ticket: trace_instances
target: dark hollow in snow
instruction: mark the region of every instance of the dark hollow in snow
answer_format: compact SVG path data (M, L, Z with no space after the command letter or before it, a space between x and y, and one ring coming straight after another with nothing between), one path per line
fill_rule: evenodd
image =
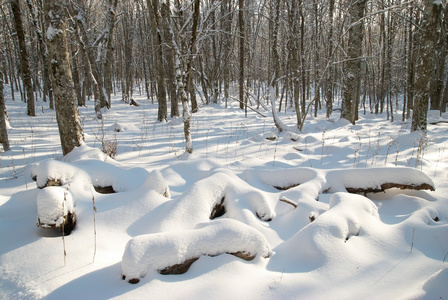
M188 270L193 263L199 259L199 257L194 257L190 259L188 259L182 263L173 265L165 268L163 270L159 270L158 272L163 275L178 274L183 274L188 271Z
M274 188L276 188L278 190L283 190L281 191L287 190L298 186L301 184L291 184L288 186L283 187L281 186L274 186Z
M225 198L224 196L221 200L221 202L216 204L212 210L210 215L209 219L212 220L219 217L223 216L226 212L226 209L224 205Z
M104 194L109 194L116 193L116 192L113 188L112 186L94 186L94 188L97 193Z

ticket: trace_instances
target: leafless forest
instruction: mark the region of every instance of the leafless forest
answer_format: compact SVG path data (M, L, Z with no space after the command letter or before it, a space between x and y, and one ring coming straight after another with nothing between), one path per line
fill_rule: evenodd
M121 94L123 101L131 103L135 94L145 94L149 100L158 104L158 121L183 115L188 152L190 116L202 105L220 102L239 101L241 109L263 111L272 110L276 125L282 132L281 111L295 109L299 132L306 116L322 111L329 116L336 113L355 124L358 112L383 113L392 120L399 112L404 120L412 117L412 130L426 130L427 109L445 111L448 98L448 85L445 81L445 63L448 52L448 6L445 0L343 0L146 0L11 0L2 2L0 15L1 71L9 90L3 88L2 107L5 100L27 101L27 114L31 117L36 114L36 102L56 109L61 136L69 135L66 142L62 141L64 154L68 152L82 139L76 108L93 100L97 117L101 119L102 109L109 107L111 94ZM20 91L21 99L14 99L14 91Z

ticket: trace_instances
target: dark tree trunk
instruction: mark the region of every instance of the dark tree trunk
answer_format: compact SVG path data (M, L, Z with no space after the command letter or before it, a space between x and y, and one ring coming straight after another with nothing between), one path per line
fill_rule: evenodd
M415 85L414 106L412 120L411 131L426 131L427 127L427 113L429 105L429 98L431 78L433 73L434 59L434 37L437 21L439 17L440 11L437 4L432 0L425 0L422 23L418 32L417 31L416 60L416 72Z
M80 146L83 142L83 134L76 104L76 99L74 91L66 35L66 27L64 17L66 9L64 0L45 0L45 11L47 27L47 49L49 58L51 63L50 68L50 79L52 84L56 109L56 114L59 130L63 155L65 155L72 151L75 147Z
M362 20L364 16L364 12L367 0L354 0L349 5L349 16L351 19L349 30L349 36L347 54L345 68L346 68L345 81L343 87L343 100L341 114L341 118L347 119L349 121L353 124L355 124L356 116L355 109L356 111L359 101L359 88L361 80L361 64L363 32L363 24Z
M18 42L20 54L21 66L22 77L27 97L27 116L35 116L35 105L31 75L30 66L29 68L28 52L26 46L25 34L21 17L22 14L21 11L19 0L10 1L11 5Z
M245 75L244 67L245 61L244 28L244 16L243 12L244 6L244 0L239 0L238 3L238 9L239 9L238 13L239 33L238 31L239 39L239 95L240 109L244 109L245 100L244 93L244 73Z

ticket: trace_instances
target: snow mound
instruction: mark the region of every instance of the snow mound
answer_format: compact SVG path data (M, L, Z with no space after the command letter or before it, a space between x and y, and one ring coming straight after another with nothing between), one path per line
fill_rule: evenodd
M448 268L445 267L434 274L425 282L423 286L422 299L443 299L448 293L448 288L446 283L448 282Z
M370 168L366 169L355 169L333 170L327 171L326 182L323 189L329 192L341 192L345 191L356 192L376 192L383 191L388 188L395 187L413 189L424 189L435 190L435 186L431 178L423 172L419 170L411 168Z
M212 218L212 212L217 205L222 205L225 211L226 217L238 220L250 225L258 224L260 219L264 221L271 221L275 216L275 205L278 199L270 197L256 188L253 187L235 175L218 169L217 173L196 182L186 191L176 199L171 210L167 213L167 217L160 223L159 231L171 231L183 229L192 229L199 223L207 221Z
M226 253L232 254L243 255L249 259L259 255L263 257L269 257L271 253L270 245L264 236L257 230L238 221L227 219L223 219L200 224L194 229L143 235L132 238L127 244L122 259L122 269L123 279L127 278L132 283L137 283L141 277L145 277L148 271L162 271L172 266L181 264L191 260L196 259L203 255L214 256Z
M93 159L103 161L107 161L110 163L114 163L119 164L104 153L99 149L90 147L85 144L80 145L82 146L76 147L69 153L62 158L64 161L69 162L77 161L85 159Z
M145 169L139 168L126 169L115 164L108 163L113 159L109 159L108 162L101 160L88 158L89 155L84 156L85 153L97 153L94 150L86 146L81 146L67 155L72 155L70 159L66 159L68 156L64 157L65 161L53 160L47 160L43 161L37 165L34 165L31 171L33 178L35 178L38 188L43 188L50 185L55 185L59 186L68 185L78 181L83 190L89 190L91 185L98 187L102 187L111 186L115 192L120 192L137 189L147 177L148 173ZM74 153L79 151L79 154Z
M37 197L38 221L39 225L43 227L59 227L65 222L65 218L68 214L73 212L75 204L72 195L70 191L63 187L48 187L39 191Z
M58 185L62 186L65 185L70 184L76 174L80 175L80 170L71 164L56 160L46 160L34 166L32 170L32 176L36 179L36 183L38 188L43 188L49 185Z
M271 261L272 265L281 265L286 272L300 272L313 270L322 266L332 260L337 260L342 259L341 255L349 252L362 257L364 254L349 250L349 240L353 237L357 237L361 236L368 237L368 233L372 230L373 224L382 223L380 222L377 208L372 201L362 196L358 195L343 193L336 193L331 196L330 201L330 209L319 216L316 217L315 221L306 226L289 239L274 249L275 254Z

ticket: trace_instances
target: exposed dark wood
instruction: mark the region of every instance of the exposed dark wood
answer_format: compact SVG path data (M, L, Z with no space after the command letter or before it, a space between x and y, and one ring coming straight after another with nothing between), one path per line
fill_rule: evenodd
M199 257L194 257L189 259L188 258L185 262L178 264L177 264L167 267L162 270L159 270L158 272L163 275L178 274L183 274L188 271L188 270L193 263L199 259Z
M383 192L388 189L394 188L398 188L402 190L408 189L411 190L426 190L435 191L434 187L426 183L424 183L420 185L409 184L391 183L385 183L378 187L366 187L360 188L346 187L347 192L352 193L362 194L369 193L376 193Z
M95 191L102 194L109 194L116 193L116 192L113 188L112 186L94 186Z
M210 220L212 220L219 217L223 216L226 212L226 209L224 205L225 198L224 196L221 200L221 202L216 204L213 209L210 215Z

